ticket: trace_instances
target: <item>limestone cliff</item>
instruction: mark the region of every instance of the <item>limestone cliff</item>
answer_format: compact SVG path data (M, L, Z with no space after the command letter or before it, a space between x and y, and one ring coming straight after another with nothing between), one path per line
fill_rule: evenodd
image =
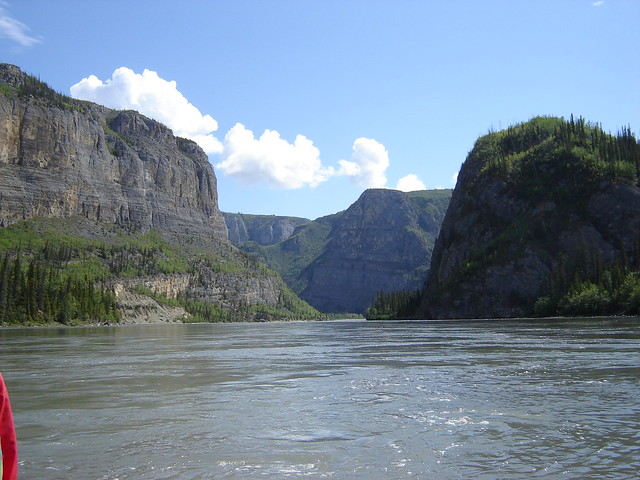
M239 246L246 242L255 242L260 245L266 246L275 244L283 241L290 237L298 227L308 224L310 220L304 218L269 215L255 215L236 213L222 213L227 227L229 240L235 245Z
M464 164L433 253L431 268L421 307L415 316L422 318L479 318L512 317L535 314L590 314L625 311L623 289L635 289L635 271L639 265L640 199L637 164L640 157L640 147L628 130L616 138L581 120L540 117L525 123L479 138Z
M218 209L216 178L205 153L192 141L174 137L170 129L133 111L115 111L87 102L81 102L69 99L67 104L32 95L20 95L8 89L22 86L29 78L16 67L2 63L0 67L0 83L4 83L8 93L0 96L0 220L4 226L30 217L67 217L80 215L92 220L112 223L137 231L146 231L157 228L167 233L205 240L226 238L226 226Z
M123 321L181 321L185 319L236 321L307 318L318 317L318 312L303 303L286 287L279 276L228 243L226 224L218 207L216 177L205 153L192 141L175 137L169 128L134 111L116 111L88 102L75 100L50 90L44 83L11 65L0 64L0 220L4 242L0 249L5 264L0 265L0 279L7 280L10 259L15 279L26 269L39 276L37 295L33 285L24 282L13 289L10 307L17 313L10 319L3 313L0 323L37 323L51 321L74 322L73 315L82 317L81 321L100 321L91 307L91 296L103 303L110 321L117 317L113 312L109 291L113 292ZM20 240L26 230L30 238L27 245ZM52 301L43 301L50 293ZM0 295L0 303L9 301ZM61 288L61 278L68 282Z
M255 254L280 273L291 288L309 303L321 311L335 313L343 312L364 313L377 293L408 289L415 290L422 287L427 273L432 249L451 195L451 190L438 190L406 193L385 189L372 189L364 192L358 200L345 211L300 225L284 240L274 245L259 245L257 241L242 244L244 249Z

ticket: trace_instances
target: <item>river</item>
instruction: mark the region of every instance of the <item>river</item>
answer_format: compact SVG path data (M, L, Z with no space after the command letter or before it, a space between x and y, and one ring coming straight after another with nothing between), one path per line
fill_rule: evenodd
M640 319L592 319L563 321L367 322L363 321L13 329L0 329L1 368L10 392L19 441L20 479L278 479L282 478L341 479L637 479L640 471Z

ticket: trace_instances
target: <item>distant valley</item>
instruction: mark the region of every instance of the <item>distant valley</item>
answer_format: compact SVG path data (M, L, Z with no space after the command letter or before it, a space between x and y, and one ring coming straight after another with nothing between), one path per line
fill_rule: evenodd
M451 190L431 190L406 193L387 189L372 189L364 192L358 200L345 211L313 220L290 217L260 216L224 213L230 240L245 251L253 254L279 273L296 294L320 311L330 313L364 313L378 292L421 289L427 277L432 251L451 196Z

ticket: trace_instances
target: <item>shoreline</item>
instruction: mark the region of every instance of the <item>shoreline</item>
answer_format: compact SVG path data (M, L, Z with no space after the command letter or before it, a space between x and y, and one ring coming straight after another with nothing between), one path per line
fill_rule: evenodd
M528 322L559 322L576 321L623 320L640 319L640 316L628 315L596 315L592 316L561 317L557 316L551 317L522 317L478 318L440 319L402 319L380 320L369 320L365 318L355 318L351 317L324 319L305 319L287 320L231 322L183 322L179 321L169 322L128 322L104 324L92 323L72 325L57 324L31 325L0 325L0 331L6 330L29 329L70 329L154 326L175 325L198 325L245 324L249 325L257 324L307 323L312 322L323 323L346 322L393 323L436 323L443 324L466 323L474 323L478 324L487 323Z
M183 322L179 321L165 322L161 321L155 322L129 322L102 324L100 323L92 323L72 325L58 324L54 323L41 325L0 325L0 331L4 330L19 329L45 329L49 328L62 329L93 328L104 328L119 327L142 326L179 325L207 325L230 324L253 324L298 323L319 322L317 323L340 322L350 321L353 322L365 322L366 318L357 318L350 317L342 319L307 319L285 320L260 321L216 322Z

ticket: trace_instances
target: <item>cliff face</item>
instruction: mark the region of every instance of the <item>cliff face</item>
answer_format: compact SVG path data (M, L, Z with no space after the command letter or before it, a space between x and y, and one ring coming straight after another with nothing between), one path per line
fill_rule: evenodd
M322 311L364 313L377 293L408 289L413 290L421 288L426 278L431 258L431 251L447 206L449 192L443 191L440 198L418 203L418 191L411 194L385 189L366 190L359 199L337 219L330 239L321 255L305 269L302 275L309 282L299 296Z
M218 207L215 175L204 152L194 142L174 137L170 129L135 112L118 112L86 102L75 102L66 106L54 104L39 96L0 95L0 218L4 226L31 217L67 217L80 215L92 220L107 222L138 231L157 228L169 234L176 234L205 240L226 238L226 227ZM14 66L0 65L0 82L12 87L23 85L26 77Z
M529 214L543 218L557 209L557 204L547 204L534 207L515 196L502 182L490 179L475 183L480 167L468 162L463 165L441 231L434 248L426 290L427 301L423 302L420 316L428 318L492 318L521 316L540 294L542 286L549 277L552 265L549 253L535 245L503 244L499 238L504 230L516 225L521 217ZM493 244L495 248L489 255L498 255L504 260L484 263L486 247ZM561 235L567 237L566 248L570 252L575 246L575 232L566 232Z
M228 238L234 245L239 246L246 242L255 242L260 245L266 246L275 244L283 241L290 237L298 227L309 223L311 220L295 217L291 217L241 214L227 213L223 213L228 232Z
M194 317L200 320L238 320L316 318L319 314L292 294L279 277L229 243L225 221L218 207L216 177L205 153L192 141L175 137L168 127L132 111L116 111L88 102L78 101L54 92L43 83L11 65L0 64L0 221L6 238L14 238L22 228L28 228L33 241L27 246L11 239L27 252L26 258L43 265L50 265L51 248L66 252L65 262L50 266L74 281L110 289L114 293L123 321L177 321ZM48 321L42 305L21 316L10 321L15 323ZM0 246L5 262L11 257L20 266L20 252ZM72 268L74 264L87 266L85 277ZM54 288L43 275L40 289ZM67 320L71 310L67 309L60 317Z
M407 289L416 290L422 287L427 273L432 249L452 191L442 190L406 193L384 189L374 189L365 191L358 200L345 211L296 226L286 239L275 244L261 243L258 234L252 237L254 241L243 244L242 248L258 256L273 269L279 272L295 293L319 310L332 313L364 313L377 293ZM262 217L262 228L284 223L291 225L291 219L284 217ZM230 221L237 220L226 216L230 232L235 230Z
M640 149L632 137L615 138L581 120L577 122L550 118L537 118L527 123L480 138L464 163L436 244L421 307L415 316L423 318L488 318L525 316L533 313L562 314L569 294L587 284L602 285L615 282L611 273L617 269L623 273L638 263L638 241L640 229L640 192L635 161ZM535 312L541 297L554 302L554 310Z

